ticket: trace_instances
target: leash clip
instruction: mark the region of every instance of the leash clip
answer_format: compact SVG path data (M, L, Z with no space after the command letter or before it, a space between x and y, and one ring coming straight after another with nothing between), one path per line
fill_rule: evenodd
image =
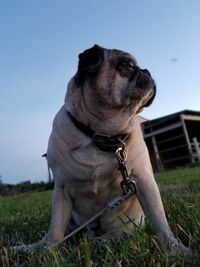
M118 161L119 171L120 171L123 178L123 179L120 184L124 195L129 194L133 195L136 194L136 185L135 181L131 180L127 170L125 162L127 158L127 154L125 148L125 143L121 140L120 139L121 145L116 151L116 157Z
M124 148L121 147L117 149L116 152L116 156L118 161L119 169L122 175L124 181L128 181L129 179L129 177L127 169L125 163L126 158L127 160L127 154Z
M122 180L120 184L123 192L124 194L128 194L135 195L136 193L136 185L134 181L129 179L130 180Z

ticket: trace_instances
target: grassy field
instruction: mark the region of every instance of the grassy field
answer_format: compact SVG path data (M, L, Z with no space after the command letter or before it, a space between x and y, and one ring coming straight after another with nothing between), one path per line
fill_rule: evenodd
M76 267L80 266L91 267L95 266L102 267L115 267L154 266L158 267L165 266L200 266L200 226L200 167L196 167L170 171L157 174L156 178L158 182L167 216L171 227L176 236L180 238L185 245L189 244L195 255L189 258L185 258L172 255L162 247L158 240L154 235L151 227L148 222L144 230L137 230L130 236L124 237L124 240L116 240L112 237L106 239L103 237L95 239L89 231L80 234L66 242L57 249L36 251L27 253L15 253L8 250L8 246L14 245L18 242L27 243L37 241L43 237L47 231L49 226L51 213L51 192L49 191L34 193L27 193L16 196L1 198L0 203L0 266L59 266Z

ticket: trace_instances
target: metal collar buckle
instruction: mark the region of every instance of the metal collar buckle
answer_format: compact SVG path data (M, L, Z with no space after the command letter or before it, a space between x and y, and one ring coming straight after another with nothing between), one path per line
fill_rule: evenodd
M98 133L94 133L92 138L93 142L100 150L109 152L116 152L116 151L118 148L124 146L122 145L123 141L120 139L123 138L123 139L127 138L127 135L121 136L112 136Z

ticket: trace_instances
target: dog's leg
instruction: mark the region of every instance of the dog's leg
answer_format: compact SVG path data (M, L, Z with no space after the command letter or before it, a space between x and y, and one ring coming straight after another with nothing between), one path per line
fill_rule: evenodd
M165 244L173 250L178 251L184 254L188 254L188 249L180 242L176 239L170 228L166 217L161 198L159 190L154 178L153 174L147 172L142 174L142 176L135 176L137 191L137 196L145 214L147 218L153 226L158 235Z
M41 248L44 247L49 247L55 243L63 238L68 224L71 217L72 206L72 202L71 199L64 194L64 187L55 185L54 192L53 191L52 210L52 218L50 228L46 236L41 241L27 245L20 245L9 248L17 252L24 251L28 251Z
M54 192L53 191L52 210L52 216L50 228L47 234L43 239L47 246L49 246L54 243L62 239L63 238L69 222L71 217L72 207L72 201L70 197L69 198L65 191L64 193L64 187L62 186L55 185Z

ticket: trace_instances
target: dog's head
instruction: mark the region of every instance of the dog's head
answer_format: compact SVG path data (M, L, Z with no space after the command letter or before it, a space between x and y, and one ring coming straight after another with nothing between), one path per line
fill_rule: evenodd
M138 113L145 107L149 106L152 102L156 93L156 88L155 83L151 76L150 72L146 69L140 69L135 59L129 53L114 49L106 49L96 45L91 48L86 50L79 55L79 59L78 70L75 76L76 87L82 87L82 90L86 90L93 102L94 107L100 106L114 108L131 108L132 113Z

